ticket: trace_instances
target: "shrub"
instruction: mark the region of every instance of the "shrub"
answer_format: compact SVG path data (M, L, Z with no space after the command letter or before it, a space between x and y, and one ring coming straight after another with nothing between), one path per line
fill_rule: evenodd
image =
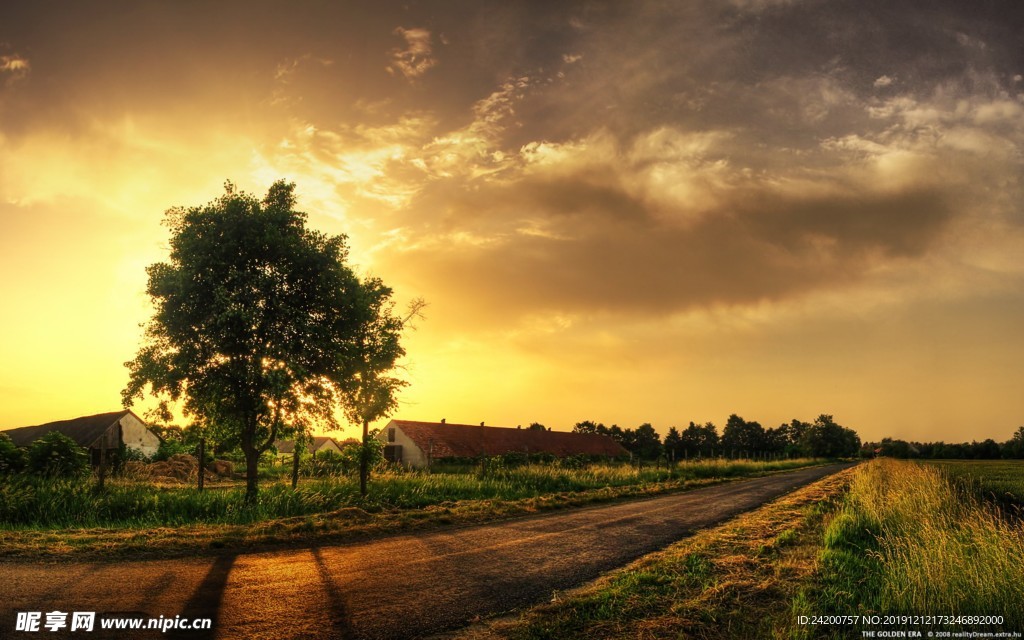
M0 433L0 476L4 475L8 475L22 471L26 465L26 459L25 452L14 444L7 434Z
M47 434L33 442L29 449L28 456L28 466L31 471L39 475L54 477L74 477L86 474L89 470L88 452L68 437L56 431Z
M523 452L509 452L499 456L503 467L512 468L526 465L529 461L529 457L527 453Z
M589 462L587 456L580 454L569 456L561 459L560 464L564 469L582 469L588 466Z
M315 457L303 458L300 464L300 470L304 475L318 477L344 475L350 470L358 468L358 448L352 447L355 451L354 455L348 456L331 451L319 452Z
M168 438L161 441L156 452L152 457L153 462L165 461L178 454L191 454L193 449L182 442L174 439Z

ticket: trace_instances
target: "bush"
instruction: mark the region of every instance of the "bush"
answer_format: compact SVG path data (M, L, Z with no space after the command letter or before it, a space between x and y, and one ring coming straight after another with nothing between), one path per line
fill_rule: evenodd
M358 469L358 447L352 447L355 451L354 455L348 456L331 451L319 452L315 457L303 458L300 464L300 470L304 476L318 477L343 475L354 469Z
M26 466L26 459L25 452L14 444L7 434L0 433L0 476L21 472Z
M161 441L156 452L152 457L153 462L165 461L178 454L192 454L192 449L180 441L168 438Z
M501 460L502 466L509 468L513 468L526 465L529 461L529 457L527 453L523 452L509 452L496 457Z
M115 473L120 474L124 473L125 468L128 462L145 463L150 461L149 457L139 450L128 447L122 442L119 446L118 450L112 461L112 465Z
M588 466L589 462L588 457L582 454L578 454L576 455L568 456L561 459L560 464L562 468L569 469L582 469Z
M89 470L89 459L87 451L68 437L55 431L47 434L33 442L29 449L28 458L28 467L34 474L53 477L73 477L85 475Z

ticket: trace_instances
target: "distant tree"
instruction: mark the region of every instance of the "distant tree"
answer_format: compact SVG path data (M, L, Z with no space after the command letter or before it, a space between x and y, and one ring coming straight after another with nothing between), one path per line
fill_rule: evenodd
M598 432L602 435L608 435L628 449L626 446L627 441L632 441L632 435L627 435L627 432L614 423L612 426L603 431L601 428L604 425L599 425Z
M6 433L0 433L0 476L5 476L20 472L25 469L27 462L24 450L16 446Z
M803 448L803 443L804 435L811 426L810 423L803 422L795 418L789 423L783 423L777 429L777 437L783 444L783 453L789 456L793 456L810 455Z
M772 454L783 453L785 446L785 434L778 428L769 428L764 429L764 451Z
M548 429L542 424L537 422L533 422L528 426L528 430L541 431L547 431Z
M1009 441L1003 444L1003 457L1007 458L1018 459L1024 458L1024 426L1019 426Z
M164 220L171 232L169 261L149 266L147 292L156 309L145 330L145 342L134 360L126 363L131 379L122 394L125 407L142 397L146 387L164 403L182 401L184 413L202 426L236 439L245 456L247 472L246 498L253 503L258 492L258 460L282 433L314 421L337 428L332 410L331 387L326 378L345 368L339 363L358 352L353 337L369 314L362 285L346 263L345 236L328 237L305 227L306 215L295 210L294 184L274 182L263 200L237 191L227 182L225 195L202 207L169 209Z
M668 431L663 444L665 455L671 460L682 459L684 456L681 444L682 441L680 432L675 426L671 426Z
M731 414L728 419L722 434L721 445L730 452L734 452L738 455L744 452L750 454L765 450L765 430L758 422L748 422L735 414Z
M720 441L715 424L708 422L701 426L691 421L681 434L681 445L686 456L696 456L709 457L714 455L714 450L720 446Z
M35 474L52 477L80 477L89 472L89 460L87 451L70 438L58 432L54 431L44 435L33 442L28 448L28 468Z
M649 460L653 460L659 457L662 453L662 446L661 439L659 435L650 423L643 423L634 430L629 430L631 434L630 443L631 447L624 445L629 450L637 456L643 459Z
M1001 451L999 445L992 439L987 439L981 442L972 442L972 458L979 459L999 459L1001 456Z
M572 430L573 433L594 434L607 434L607 428L603 425L589 420L585 420L575 424Z
M831 458L857 456L861 446L860 437L853 431L835 423L831 415L821 414L810 427L806 429L802 437L802 447L805 454L814 457L824 457ZM883 439L883 455L889 455L884 452L885 442Z

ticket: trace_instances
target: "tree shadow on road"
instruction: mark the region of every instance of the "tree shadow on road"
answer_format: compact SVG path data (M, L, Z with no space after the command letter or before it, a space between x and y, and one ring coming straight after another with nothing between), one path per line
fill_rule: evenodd
M345 640L357 638L355 631L352 627L346 599L331 575L322 555L321 548L317 546L310 549L315 562L317 571L323 584L327 597L330 614L329 618L333 627L333 636Z
M211 640L216 637L224 594L229 575L237 558L237 554L216 556L203 581L198 586L190 599L185 603L180 614L182 618L210 618L212 622L210 630L170 630L165 636L170 639Z

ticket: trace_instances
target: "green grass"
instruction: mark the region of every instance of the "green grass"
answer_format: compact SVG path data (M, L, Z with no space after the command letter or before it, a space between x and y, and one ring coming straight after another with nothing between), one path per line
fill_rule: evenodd
M1003 615L1003 625L910 625L924 635L928 631L1020 631L1024 626L1024 528L978 495L977 487L1004 487L1014 482L1019 463L922 464L881 459L828 478L714 529L706 530L548 604L535 607L513 619L499 619L469 628L457 637L467 640L573 638L773 638L794 640L861 637L861 630L888 631L908 627L896 624L812 626L798 623L799 616L856 615ZM964 483L963 472L977 479Z
M49 529L172 527L194 524L250 524L269 520L327 513L354 507L369 513L394 510L409 510L464 501L513 501L566 493L654 487L679 488L692 481L757 475L813 464L808 459L771 462L725 461L682 463L670 469L650 467L639 468L627 465L592 465L582 469L567 469L554 465L535 465L509 469L495 469L482 476L477 473L432 473L387 472L374 475L366 498L359 496L357 479L345 476L304 480L296 491L282 481L262 484L257 505L245 505L242 487L202 491L181 487L158 487L144 481L110 480L104 492L98 492L87 482L16 478L0 484L0 530Z
M950 472L949 466L880 459L858 468L842 507L831 520L824 533L821 567L817 582L803 595L810 600L808 610L821 614L940 615L1003 615L1003 630L1021 630L1024 623L1024 530L957 480L957 470ZM967 624L963 629L988 631L994 628ZM916 628L939 629L941 625L920 626Z
M993 500L1003 505L1024 505L1024 460L999 460L951 461L929 461L928 464L932 464L943 470L948 476L970 488L985 498Z
M822 523L850 478L849 470L823 479L720 526L706 529L577 590L557 595L552 603L535 607L514 618L495 620L466 629L455 636L464 640L493 640L498 638L518 640L644 638L762 638L787 637L795 618L791 603L811 577L816 567Z

